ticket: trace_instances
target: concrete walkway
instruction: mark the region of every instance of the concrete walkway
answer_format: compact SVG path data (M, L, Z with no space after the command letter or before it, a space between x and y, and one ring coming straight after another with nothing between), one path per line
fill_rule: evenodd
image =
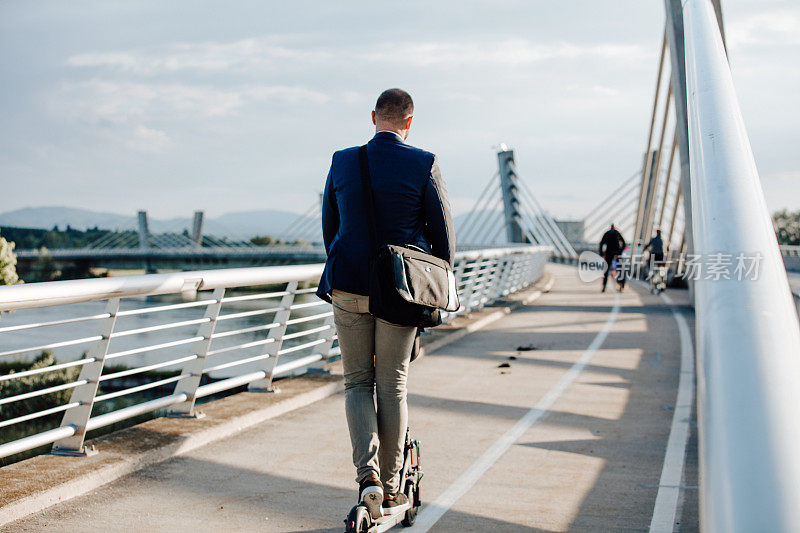
M599 283L583 284L572 267L549 265L556 280L552 291L482 330L453 343L412 365L409 392L412 431L422 442L424 511L419 515L417 531L648 531L659 487L678 386L681 348L676 322L668 305L637 285L620 294L599 292ZM88 494L53 507L11 525L14 531L343 531L343 518L356 497L341 393L204 447L139 471ZM677 531L697 531L697 492L696 437L692 426L677 511ZM685 294L669 292L679 311L685 313Z

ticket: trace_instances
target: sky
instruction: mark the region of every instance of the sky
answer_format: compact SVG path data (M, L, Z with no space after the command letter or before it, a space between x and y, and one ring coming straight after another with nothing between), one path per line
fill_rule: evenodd
M403 87L415 97L415 116L409 142L439 154L455 213L466 213L496 168L496 147L502 142L515 149L520 174L552 215L580 219L604 196L639 168L645 146L664 20L662 0L596 1L485 0L380 2L256 1L46 1L8 0L0 3L0 146L1 212L27 207L61 205L127 214L146 208L155 217L186 216L200 208L212 217L227 212L269 208L304 212L319 196L334 150L364 143L374 133L369 114L379 93L387 87ZM800 209L800 3L780 0L722 0L732 72L770 209Z

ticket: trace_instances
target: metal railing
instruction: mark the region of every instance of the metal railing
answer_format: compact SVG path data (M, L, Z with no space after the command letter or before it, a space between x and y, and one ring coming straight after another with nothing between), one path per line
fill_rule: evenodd
M0 311L19 310L0 321L0 361L50 350L59 357L48 365L0 375L0 431L61 415L61 423L0 445L0 458L52 443L55 453L84 456L86 432L164 408L170 416L195 417L196 400L245 385L252 391L269 391L274 377L300 372L324 364L339 353L330 305L314 296L316 287L303 287L319 279L323 264L230 269L40 283L0 287ZM455 268L462 308L446 317L468 313L538 280L551 251L549 247L525 246L458 252ZM7 395L2 386L19 380L77 368L81 371L70 381ZM71 390L70 398L54 406L3 416L3 407L41 398ZM124 368L108 363L128 362ZM116 388L106 388L110 383L122 383Z
M782 245L780 248L784 263L787 271L792 272L800 272L800 246L792 245Z
M709 0L687 0L684 5L684 20L692 194L694 253L703 255L722 253L734 259L740 254L759 259L758 273L753 279L698 279L695 296L698 367L698 407L700 458L700 515L702 530L726 532L797 530L800 517L800 331L786 275L735 92L715 13Z

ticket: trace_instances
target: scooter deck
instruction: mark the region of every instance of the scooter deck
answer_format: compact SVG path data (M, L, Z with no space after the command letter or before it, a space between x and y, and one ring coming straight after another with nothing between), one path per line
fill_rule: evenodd
M378 533L387 531L399 523L404 519L406 511L411 508L411 502L392 508L392 513L381 517L373 521L373 524L368 531L370 533Z

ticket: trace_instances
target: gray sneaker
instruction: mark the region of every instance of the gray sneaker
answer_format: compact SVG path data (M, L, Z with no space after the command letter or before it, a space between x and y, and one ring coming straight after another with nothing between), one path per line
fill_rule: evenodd
M408 503L408 497L403 493L397 493L391 494L386 494L383 501L383 507L388 514L394 513L396 508Z
M376 474L370 474L359 483L359 501L363 503L367 508L372 518L376 519L383 516L381 505L384 499L383 485Z

